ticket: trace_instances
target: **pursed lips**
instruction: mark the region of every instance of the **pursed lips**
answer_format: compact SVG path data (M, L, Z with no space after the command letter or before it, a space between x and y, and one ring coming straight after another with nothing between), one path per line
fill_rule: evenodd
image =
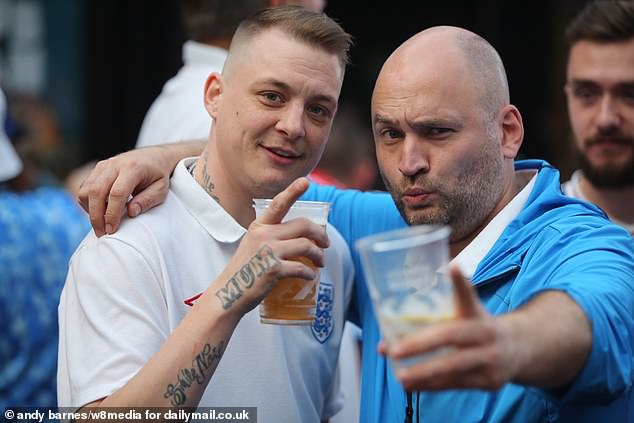
M418 206L428 201L433 192L428 191L421 188L411 187L413 188L408 188L403 191L402 197L406 204L413 206Z

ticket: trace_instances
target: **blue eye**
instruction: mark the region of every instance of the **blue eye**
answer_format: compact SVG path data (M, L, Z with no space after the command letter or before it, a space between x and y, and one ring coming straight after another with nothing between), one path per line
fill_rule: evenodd
M379 137L383 142L388 143L392 143L401 139L402 135L401 131L394 129L384 129L379 131Z
M328 110L323 107L319 105L311 105L308 107L308 111L313 114L320 115L329 115Z
M282 97L277 93L273 92L263 92L262 95L266 101L270 102L277 103L282 101Z
M398 138L400 136L400 132L392 129L390 129L385 131L384 130L383 135L386 137L392 139Z

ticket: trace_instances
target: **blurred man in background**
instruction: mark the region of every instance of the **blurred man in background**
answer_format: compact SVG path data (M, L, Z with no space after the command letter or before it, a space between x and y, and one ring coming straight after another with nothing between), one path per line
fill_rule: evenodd
M564 193L595 203L604 210L613 221L624 227L634 236L634 1L595 1L587 5L568 26L566 33L569 50L565 90L567 98L569 118L573 133L576 151L580 167L572 176L571 180L563 184Z
M5 130L8 116L4 93L0 91L0 315L3 327L0 345L0 411L11 406L56 407L56 380L58 337L57 306L68 268L68 260L81 240L89 230L89 221L67 190L54 187L36 187L37 168L19 158Z

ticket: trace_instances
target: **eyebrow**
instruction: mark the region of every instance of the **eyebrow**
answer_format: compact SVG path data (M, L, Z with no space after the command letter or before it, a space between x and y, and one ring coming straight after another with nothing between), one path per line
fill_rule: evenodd
M293 91L290 85L282 81L272 78L265 78L260 80L256 80L255 85L261 85L259 84L268 85L272 85L279 89L283 91ZM318 94L311 97L311 101L320 101L329 102L337 105L337 100L333 97L328 95L322 94Z
M446 127L456 129L460 129L463 125L454 120L442 118L431 118L406 123L416 131L420 131L434 127ZM396 127L401 125L397 121L378 114L374 118L374 125L383 125Z
M569 82L576 86L597 86L602 85L598 82L590 79L574 79ZM617 89L629 89L634 88L634 80L627 81L623 81L618 83L613 86Z
M378 114L377 113L374 117L373 122L374 125L379 124L383 124L389 126L394 126L396 125L396 121L383 116Z

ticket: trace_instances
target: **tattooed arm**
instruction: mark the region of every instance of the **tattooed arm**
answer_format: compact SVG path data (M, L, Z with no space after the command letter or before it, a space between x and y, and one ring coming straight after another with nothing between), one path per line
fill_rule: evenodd
M323 266L323 248L327 247L328 241L325 229L305 219L297 219L284 223L279 223L289 208L308 186L308 180L301 178L276 197L273 205L266 210L262 216L252 223L231 260L221 273L195 303L191 310L154 356L122 387L109 396L86 406L117 407L165 406L196 407L224 352L235 327L244 314L254 308L271 289L279 278L293 276L312 280L315 271L299 262L291 261L292 257L307 256L319 267Z

